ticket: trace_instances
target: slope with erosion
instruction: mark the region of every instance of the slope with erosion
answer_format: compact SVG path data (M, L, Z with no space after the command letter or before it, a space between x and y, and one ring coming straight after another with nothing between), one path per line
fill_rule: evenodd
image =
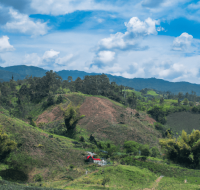
M49 180L56 180L61 179L69 182L71 178L76 178L84 173L84 157L85 151L83 150L74 148L72 140L66 137L61 137L57 135L49 136L50 134L32 126L18 119L7 116L1 113L0 116L0 124L3 131L9 135L11 140L13 140L18 143L18 147L16 150L12 151L7 160L7 164L12 161L12 167L6 170L0 171L0 175L2 178L7 180L9 175L10 180L16 181L17 180L22 181L22 183L29 183L34 181L36 174L40 174L44 181ZM70 170L70 164L76 166L77 170Z
M103 97L89 96L82 94L75 93L65 94L69 101L61 105L65 110L70 100L75 105L81 104L80 109L80 114L85 116L78 124L80 130L86 131L88 139L90 134L94 136L97 141L102 140L106 141L109 140L118 145L122 145L125 141L129 140L133 140L139 142L143 144L148 144L151 146L158 146L158 138L161 138L161 134L153 128L153 124L155 120L151 118L144 112L139 112L140 116L137 118L134 114L138 112L135 109L127 108L122 105L107 98ZM64 122L63 114L58 105L52 107L37 117L36 122L38 124L44 122L47 131L51 127L55 128L59 125Z

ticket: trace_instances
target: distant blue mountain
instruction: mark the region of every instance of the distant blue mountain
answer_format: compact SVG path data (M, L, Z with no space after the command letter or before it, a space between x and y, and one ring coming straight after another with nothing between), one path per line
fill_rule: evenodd
M177 95L180 91L181 92L185 94L187 92L191 94L192 91L196 92L196 95L200 96L200 85L198 84L194 84L187 82L172 82L166 81L162 79L150 78L144 79L146 78L137 78L129 79L119 76L115 76L108 74L106 74L111 82L116 82L118 85L122 85L134 88L134 89L139 90L146 88L154 89L160 91L169 91ZM48 70L44 70L44 69L38 67L22 65L17 65L19 66L13 66L2 68L4 67L0 67L0 82L3 81L9 81L12 77L13 74L14 80L21 80L25 79L26 76L39 77L43 77ZM99 75L103 73L88 73L83 71L73 70L63 70L61 71L55 72L60 76L61 76L63 80L67 80L68 76L72 76L73 80L76 80L77 77L80 77L82 79L87 75Z

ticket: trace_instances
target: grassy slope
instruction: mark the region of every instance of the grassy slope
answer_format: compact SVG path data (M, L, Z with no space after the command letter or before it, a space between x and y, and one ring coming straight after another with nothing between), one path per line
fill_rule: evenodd
M79 138L81 136L88 140L90 134L93 134L97 140L109 140L114 143L118 145L122 145L126 140L134 140L143 144L146 143L150 144L150 146L158 146L158 140L161 136L161 134L153 128L153 127L149 122L145 120L148 115L144 112L140 112L140 117L136 118L133 114L132 117L130 111L135 112L137 111L132 110L127 111L126 107L119 103L114 101L111 101L107 98L100 96L90 96L79 93L69 93L65 95L68 101L64 104L62 104L62 107L66 108L70 101L76 106L81 105L81 113L87 116L78 123ZM57 106L53 106L47 110L37 117L35 117L35 121L38 118L37 123L39 123L39 118L46 123L41 128L47 130L45 131L50 131L60 125L64 122L63 118L57 120L55 115L54 120L51 120L52 116L53 110ZM121 121L120 114L125 114L124 120L124 124L118 123ZM88 109L93 110L91 114L87 115L88 110ZM57 113L61 114L58 109Z
M26 170L29 178L28 182L34 182L33 178L35 174L41 174L44 180L54 180L59 179L64 176L65 181L70 180L66 177L69 176L75 178L83 174L84 168L83 156L84 150L76 150L76 149L71 141L71 139L54 135L54 138L49 139L49 133L45 132L38 128L35 128L20 120L15 118L11 118L4 115L5 114L0 114L0 123L4 131L9 134L10 138L20 144L21 142L21 146L16 150L11 153L10 158L15 161ZM71 171L69 168L70 164L76 165L77 170ZM1 174L6 180L6 173L2 171ZM17 179L21 180L20 176L18 175ZM42 146L38 146L40 143Z
M106 189L135 189L147 187L152 187L153 184L157 177L155 174L146 169L141 169L137 167L132 166L120 165L116 165L114 166L107 166L103 168L100 168L94 172L88 174L83 176L72 182L66 185L68 185L65 189L69 189L72 187L76 189L103 189L102 182L104 178L108 179L109 177L110 181L106 184Z
M28 174L30 178L28 182L37 185L42 182L34 183L33 176L36 174L42 174L44 179L43 186L50 187L55 187L59 188L65 184L71 184L70 181L71 177L78 178L72 184L75 189L91 189L95 186L99 188L103 186L97 183L101 183L103 178L100 171L96 173L90 173L86 178L83 174L85 173L83 159L81 153L84 153L84 149L78 149L71 143L72 139L55 135L53 139L48 138L49 132L45 132L38 128L34 128L26 123L18 119L9 117L9 112L1 107L0 108L0 123L5 131L10 134L10 138L14 140L18 143L22 143L22 146L17 149L11 157L19 161L28 167L27 170L29 170ZM150 183L146 187L152 187L152 184L156 176L148 170L145 171L133 166L116 166L121 169L117 171L115 167L110 166L105 168L105 173L109 174L111 173L110 181L108 184L111 190L115 183L119 182L118 187L123 189L123 187L134 189L133 187L141 188L143 181L143 174L150 179ZM183 189L197 189L196 180L199 176L195 177L188 177L188 184L183 184L183 178L175 179L169 177L163 178L159 184L158 189L163 189L164 184L166 189L176 189L180 187ZM83 103L86 97L91 97L80 93L71 93L67 95L68 101L66 101L66 106L71 101L76 105ZM148 124L142 121L142 113L144 117L146 112L140 112L141 118L134 121L136 122L134 126L139 128L146 139L148 134L141 130L141 124L146 127ZM37 111L42 105L37 105L32 111L35 121L42 110L38 113ZM81 131L81 135L89 136L89 132L82 125L77 127ZM132 183L130 176L135 178L138 183L136 186L131 187ZM123 110L126 108L124 106L112 101L114 105ZM119 129L127 131L128 125L119 125ZM169 105L176 100L165 100L165 105ZM77 166L73 171L68 168L70 164ZM118 176L122 181L115 179L115 174L120 175ZM48 109L49 113L56 106L53 106ZM1 165L2 169L6 169L7 165ZM126 124L131 125L130 121L127 120ZM39 148L37 144L41 144L44 146ZM136 172L142 175L135 175L134 171L138 171ZM45 125L47 126L55 122L50 122ZM1 171L1 175L4 175L4 171ZM27 159L29 154L31 158ZM190 176L191 174L187 173L186 175ZM78 186L74 186L75 182ZM169 183L173 184L170 187ZM108 98L102 97L100 97L106 99ZM156 104L159 104L158 100ZM116 131L116 128L112 129ZM152 127L151 130L155 130Z

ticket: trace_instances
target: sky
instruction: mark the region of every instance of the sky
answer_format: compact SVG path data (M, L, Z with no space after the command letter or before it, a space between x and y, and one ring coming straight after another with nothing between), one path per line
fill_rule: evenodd
M172 82L186 81L191 83L200 84L200 1L196 0L112 0L20 0L0 0L0 66L5 67L19 65L36 66L48 70L58 71L65 70L77 70L81 71L110 74L127 78L150 78L154 77Z

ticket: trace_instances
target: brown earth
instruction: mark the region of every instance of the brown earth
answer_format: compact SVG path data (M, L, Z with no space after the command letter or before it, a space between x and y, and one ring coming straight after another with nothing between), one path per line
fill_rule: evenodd
M161 136L151 127L147 126L157 121L151 118L146 114L145 115L140 113L140 118L136 118L134 115L138 112L134 109L128 108L124 108L116 105L107 99L95 97L87 97L83 103L80 108L80 113L86 116L86 117L82 119L79 123L82 127L86 128L88 132L92 134L99 140L107 140L109 139L114 142L118 144L122 143L126 140L135 140L144 143L151 142L149 143L154 144L157 142L153 142L151 135L159 137ZM119 115L124 114L124 119ZM144 133L147 137L145 140ZM120 124L121 120L124 124ZM146 121L146 124L141 123Z
M146 143L151 145L149 146L154 146L158 145L158 138L162 137L158 131L154 130L152 126L155 120L151 118L145 113L141 112L139 118L135 117L135 113L139 112L134 109L128 108L124 108L114 104L109 100L105 98L93 97L86 97L80 107L80 114L86 117L79 121L78 125L82 128L86 129L88 135L92 134L96 140L110 140L117 144L122 144L128 140L133 140L143 144ZM58 120L63 120L63 113L58 106L46 111L39 116L36 121L37 125L42 122L47 123ZM74 101L78 98L70 96L68 97L74 104L78 103ZM61 106L66 108L68 104L66 104ZM122 119L121 114L125 114Z

